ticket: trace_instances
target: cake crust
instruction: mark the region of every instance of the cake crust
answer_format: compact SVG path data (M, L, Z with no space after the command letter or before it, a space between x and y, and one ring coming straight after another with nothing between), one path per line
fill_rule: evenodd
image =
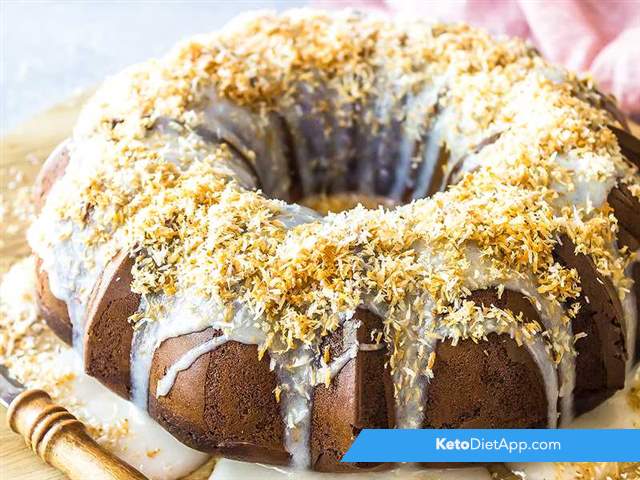
M72 326L66 302L56 297L50 290L48 273L42 267L42 259L36 256L35 264L36 288L38 306L41 313L48 325L56 334L61 340L70 345L72 342Z
M137 312L140 302L140 295L131 291L132 276L131 271L134 261L127 251L122 251L110 260L100 276L90 296L84 338L84 359L85 371L122 397L129 399L131 395L130 359L133 330L129 318Z
M364 350L360 348L355 357L346 363L328 385L322 383L314 388L310 440L311 465L314 470L330 472L352 472L366 470L377 470L388 468L388 464L368 463L357 464L339 463L359 432L365 428L394 428L394 416L393 385L387 365L388 355L385 346L375 343L375 332L382 329L382 318L363 308L358 308L352 319L361 323L356 334L360 345L367 345L369 349ZM329 353L329 358L338 357L348 345L344 345L342 328L326 338L324 345Z
M539 369L524 345L520 345L508 335L492 333L483 341L477 343L472 340L464 340L454 345L452 341L439 341L435 351L434 376L427 389L424 428L544 428L548 423L548 411L543 378ZM506 289L501 293L494 289L472 291L469 299L486 307L492 306L508 310L528 321L540 322L539 315L529 299L517 292Z
M626 367L626 352L624 330L624 312L617 293L610 280L600 274L590 257L576 252L576 245L566 235L560 239L555 251L557 256L564 264L577 270L581 280L582 291L578 299L580 308L572 323L573 335L584 334L575 344L577 355L575 366L574 410L578 414L584 413L600 403L624 386Z

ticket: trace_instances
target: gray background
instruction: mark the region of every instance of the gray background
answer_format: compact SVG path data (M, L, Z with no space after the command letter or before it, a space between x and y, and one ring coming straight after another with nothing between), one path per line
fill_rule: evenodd
M221 0L178 2L174 1L140 1L136 2L92 1L30 1L0 0L0 93L0 136L35 113L56 103L83 89L97 84L108 74L115 73L127 65L164 53L178 40L191 34L216 30L236 14L252 9L279 9L303 6L306 0Z

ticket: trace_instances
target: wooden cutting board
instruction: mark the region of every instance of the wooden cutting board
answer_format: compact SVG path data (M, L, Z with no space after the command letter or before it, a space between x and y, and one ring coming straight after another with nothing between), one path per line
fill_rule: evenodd
M42 163L57 144L70 134L81 106L93 90L78 95L41 113L16 128L0 140L0 191L5 203L29 202L29 198L24 195L25 189L18 186L32 184ZM20 438L7 429L5 419L5 410L0 407L0 480L45 480L62 479L64 476L44 463L31 452ZM26 221L8 211L0 221L2 227L0 239L0 275L4 272L18 259L30 253L25 238ZM188 476L188 480L197 480L206 478L211 470L211 464ZM634 124L632 127L636 135L640 136L640 126Z

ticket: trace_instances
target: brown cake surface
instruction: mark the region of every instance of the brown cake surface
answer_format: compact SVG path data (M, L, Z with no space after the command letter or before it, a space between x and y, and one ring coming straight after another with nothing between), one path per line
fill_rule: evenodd
M133 337L133 328L128 319L137 312L140 302L140 295L133 293L130 287L132 280L131 270L134 262L127 251L122 251L111 260L100 276L90 296L84 335L84 363L86 372L99 380L106 386L126 399L130 398L130 365L131 345Z
M232 458L245 459L249 461L286 464L289 456L283 448L283 428L277 403L273 393L276 386L275 376L269 369L269 357L259 360L255 346L230 342L198 358L190 368L179 373L169 395L158 398L150 394L149 412L175 436L188 445ZM150 388L152 393L165 369L188 350L220 334L211 328L201 332L169 339L162 343L155 353L150 380Z
M66 302L56 297L51 291L49 285L49 279L47 273L42 268L42 260L36 257L35 269L37 296L38 303L41 314L46 320L49 327L66 343L71 344L72 340L72 326L68 311Z
M537 366L525 349L521 348L509 336L490 334L486 342L476 343L468 339L453 346L450 341L440 343L436 348L436 361L434 367L434 377L427 394L425 428L542 428L547 426L547 402L544 390L544 382Z
M311 464L316 471L356 471L364 469L377 469L385 466L378 464L341 464L340 460L346 452L357 435L363 428L394 428L394 412L393 389L387 364L388 354L383 345L374 343L371 333L382 328L381 318L366 309L357 309L354 318L361 322L356 334L360 345L369 347L361 347L354 358L348 361L330 383L317 385L314 390L310 438ZM325 342L330 359L339 356L345 348L342 331L338 329ZM326 422L329 417L332 421Z
M545 382L537 365L529 352L508 335L491 333L486 341L477 343L471 340L464 340L454 345L449 341L439 342L435 349L434 375L427 392L424 428L541 428L547 426L547 400L545 392ZM494 290L478 290L471 294L470 299L486 307L493 306L509 310L530 321L540 321L538 314L528 298L517 292L506 290L499 294Z
M573 335L583 334L576 342L576 382L574 390L574 410L579 414L589 410L610 396L617 390L623 387L625 379L626 353L624 330L624 312L618 296L609 279L603 277L597 270L591 258L585 255L576 253L575 245L569 238L563 237L554 251L564 264L576 270L581 280L582 291L578 300L580 308L572 323Z

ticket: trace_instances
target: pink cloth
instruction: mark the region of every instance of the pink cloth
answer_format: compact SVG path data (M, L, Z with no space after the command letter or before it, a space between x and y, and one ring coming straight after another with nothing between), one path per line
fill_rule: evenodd
M385 0L325 1L319 0L318 5L334 7L374 8L392 13L419 15L442 21L462 21L485 28L495 34L505 34L529 39L547 59L564 65L573 70L591 72L602 90L615 95L623 110L636 116L640 116L640 0L440 0Z

